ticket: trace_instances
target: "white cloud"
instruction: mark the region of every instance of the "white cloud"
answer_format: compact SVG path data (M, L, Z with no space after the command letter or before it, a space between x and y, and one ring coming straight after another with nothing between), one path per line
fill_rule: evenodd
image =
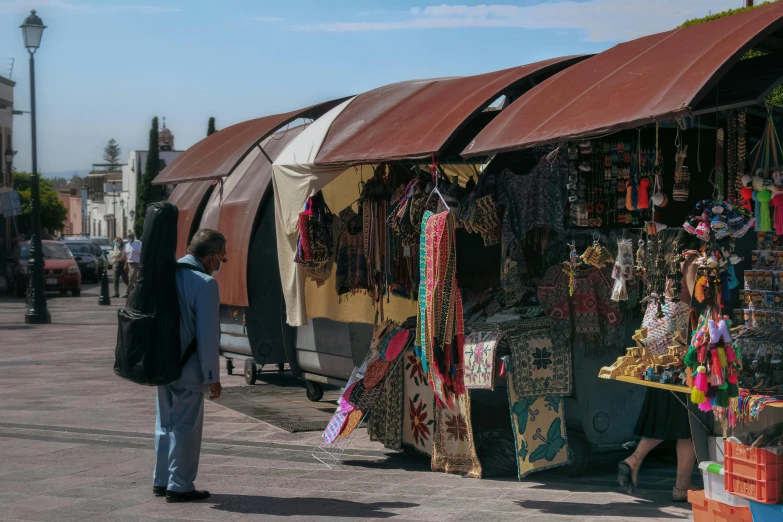
M645 35L672 29L687 19L699 17L739 6L737 0L598 0L580 1L566 0L524 6L508 5L452 5L446 4L413 8L399 20L371 20L355 22L316 23L295 26L296 30L338 32L383 31L425 29L447 29L477 27L498 27L532 29L575 30L584 32L587 41L616 41L632 39Z
M279 22L284 20L284 19L280 17L270 16L261 16L257 17L252 18L257 21L266 22Z

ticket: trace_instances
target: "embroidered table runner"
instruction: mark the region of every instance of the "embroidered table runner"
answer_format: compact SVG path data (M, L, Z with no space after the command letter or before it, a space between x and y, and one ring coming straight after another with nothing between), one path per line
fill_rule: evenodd
M470 402L469 392L456 397L453 411L447 407L435 406L436 418L432 462L432 470L464 475L473 478L481 478L482 470L481 465L475 450L471 419Z
M537 318L518 322L514 327L506 331L502 341L508 345L510 353L508 371L514 374L514 385L516 397L537 397L543 395L570 395L572 388L572 354L570 345L563 336L553 337L549 318Z
M485 389L494 390L495 365L496 351L500 336L500 332L489 332L475 331L466 337L464 348L465 374L464 382L467 389Z
M508 372L508 389L511 421L515 439L519 479L532 473L566 465L568 461L567 441L563 398L558 396L518 397L515 392L517 376Z
M428 455L432 455L432 439L434 432L434 407L435 403L434 392L427 382L420 361L415 355L413 348L409 348L403 354L403 360L399 363L404 366L404 385L405 390L402 439L402 443Z

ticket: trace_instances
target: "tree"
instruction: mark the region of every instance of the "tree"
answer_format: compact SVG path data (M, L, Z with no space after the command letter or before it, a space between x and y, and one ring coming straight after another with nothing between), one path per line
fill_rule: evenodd
M714 20L737 14L769 4L770 2L764 2L755 6L732 9L709 15L701 18L686 20L679 28L695 25ZM767 104L778 106L783 106L783 83L774 88L766 100ZM742 59L751 59L766 54L760 51L750 50L746 54Z
M138 189L134 229L139 238L142 234L147 205L159 201L163 198L163 192L162 187L152 184L152 182L160 171L160 160L158 138L158 117L153 117L149 137L149 143L145 170L141 178L141 183Z
M104 148L103 157L104 161L109 165L109 171L115 171L120 159L121 149L117 142L113 138L112 137Z
M210 117L208 121L208 125L207 136L209 136L216 132L215 123L215 119L214 117Z
M41 219L41 227L49 229L50 231L61 230L67 215L67 210L60 200L52 182L45 179L40 179ZM14 187L18 190L23 214L16 217L18 230L29 238L31 234L31 183L29 174L17 172L14 176Z

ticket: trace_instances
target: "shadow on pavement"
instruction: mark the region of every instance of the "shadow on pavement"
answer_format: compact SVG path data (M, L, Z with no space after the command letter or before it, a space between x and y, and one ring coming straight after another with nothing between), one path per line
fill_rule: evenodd
M390 518L398 515L394 513L380 511L385 508L406 508L417 507L418 504L403 502L383 502L365 503L325 498L304 498L300 497L284 498L261 496L221 494L213 494L209 501L215 503L212 509L241 514L255 514L281 516L324 516L328 510L329 516L338 516L352 518Z
M372 469L393 469L397 470L431 472L431 466L430 461L424 458L409 454L404 453L402 454L389 454L384 460L352 460L348 459L341 461L340 465L346 467L352 467Z
M523 500L513 502L524 510L534 510L542 514L559 515L582 515L586 516L603 515L621 516L631 518L650 518L661 519L666 518L683 520L690 517L686 515L681 515L667 512L661 509L661 503L648 500L644 500L642 504L625 502L612 502L600 504L588 504L579 502Z

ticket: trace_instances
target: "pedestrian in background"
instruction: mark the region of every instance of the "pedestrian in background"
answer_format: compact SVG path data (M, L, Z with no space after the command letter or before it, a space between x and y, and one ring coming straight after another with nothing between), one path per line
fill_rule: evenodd
M139 266L142 246L141 242L137 241L134 231L130 231L128 234L128 242L125 246L126 262L125 269L128 274L129 280L127 285L126 293L122 296L126 299L135 286L138 276Z
M114 297L116 298L120 297L119 290L120 279L122 279L126 285L127 289L129 282L128 274L125 269L127 258L124 242L120 236L116 236L114 239L113 248L111 256L111 261L114 271Z
M153 477L153 495L167 497L167 502L188 502L209 498L209 492L196 490L194 482L198 471L203 425L204 394L209 391L211 400L219 398L221 393L219 362L219 345L220 337L219 310L220 302L218 284L213 277L226 261L226 238L215 230L203 229L195 234L187 250L188 254L179 260L175 277L180 314L180 347L183 358L191 341L196 340L196 349L184 365L180 378L170 384L158 386L155 444L156 452L156 465Z

